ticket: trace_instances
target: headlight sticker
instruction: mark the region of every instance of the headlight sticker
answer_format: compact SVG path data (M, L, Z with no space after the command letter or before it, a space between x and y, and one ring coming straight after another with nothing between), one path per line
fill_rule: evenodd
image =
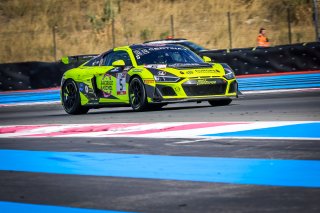
M180 78L179 77L167 76L154 76L155 81L158 82L175 82L179 81Z

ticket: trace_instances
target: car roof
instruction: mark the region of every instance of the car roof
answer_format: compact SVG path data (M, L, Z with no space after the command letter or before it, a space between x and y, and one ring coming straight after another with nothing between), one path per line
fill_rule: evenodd
M161 43L145 43L141 44L134 44L129 47L132 49L143 48L158 47L184 47L182 46L177 44Z
M161 44L174 43L185 42L189 40L182 38L176 38L174 39L167 39L157 40L147 41L143 43L145 44Z

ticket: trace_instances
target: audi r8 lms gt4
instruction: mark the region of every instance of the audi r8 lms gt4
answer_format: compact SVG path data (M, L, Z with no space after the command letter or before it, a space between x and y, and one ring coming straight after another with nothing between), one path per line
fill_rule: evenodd
M78 67L66 71L63 75L61 83L61 102L66 112L70 114L82 114L87 113L89 109L94 108L108 107L131 106L134 111L141 111L151 109L159 109L165 105L172 103L191 101L196 102L207 101L213 106L229 105L233 98L237 97L238 89L237 81L233 72L227 64L211 63L208 57L201 58L190 50L180 45L166 44L140 44L115 48L94 57ZM68 63L68 58L63 58L63 62Z

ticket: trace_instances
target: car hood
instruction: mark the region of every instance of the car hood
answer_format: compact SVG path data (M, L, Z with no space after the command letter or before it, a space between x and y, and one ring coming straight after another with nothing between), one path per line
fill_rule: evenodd
M160 76L168 76L187 77L192 77L215 76L220 77L226 74L225 73L223 66L220 64L216 63L214 64L173 64L167 65L159 64L145 65L144 68L148 69L153 75Z

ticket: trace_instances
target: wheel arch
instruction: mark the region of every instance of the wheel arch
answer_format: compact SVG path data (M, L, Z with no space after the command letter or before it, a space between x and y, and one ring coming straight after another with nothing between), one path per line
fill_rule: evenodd
M128 83L130 84L130 82L131 82L133 78L138 77L143 81L143 78L141 77L142 76L136 73L132 75L129 79Z
M146 91L147 101L148 103L152 103L153 101L151 100L153 100L156 89L155 85L153 86L145 83L144 78L140 75L137 73L135 73L135 74L131 76L128 82L129 86L133 78L137 77L140 78L144 86Z

